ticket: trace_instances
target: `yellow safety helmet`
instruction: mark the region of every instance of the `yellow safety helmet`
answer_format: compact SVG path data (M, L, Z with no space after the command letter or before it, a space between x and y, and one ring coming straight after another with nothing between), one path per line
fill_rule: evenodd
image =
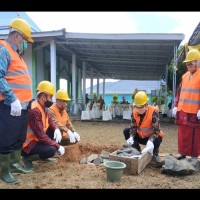
M33 43L34 41L31 37L31 29L30 25L23 19L21 18L17 18L13 20L10 24L11 25L8 25L9 28L13 28L20 32L21 33L26 37L28 41Z
M56 94L56 99L66 100L65 101L71 100L69 97L67 92L63 90L58 90Z
M39 91L41 91L49 94L50 95L54 95L54 86L51 82L47 81L41 81L38 85L36 90Z
M189 62L194 61L200 59L200 52L196 49L191 49L191 51L190 49L188 53L187 53L185 61L182 62Z
M135 107L140 107L147 103L149 99L146 93L142 91L139 91L135 96L133 104Z

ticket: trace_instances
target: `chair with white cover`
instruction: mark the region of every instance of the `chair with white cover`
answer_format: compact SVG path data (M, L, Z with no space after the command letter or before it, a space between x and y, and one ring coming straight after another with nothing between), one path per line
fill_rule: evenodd
M95 102L92 107L92 108L91 112L90 110L91 118L95 118L93 119L97 118L100 118L101 116L101 111L99 110L100 108L100 103L97 103Z
M90 120L91 118L90 110L91 102L89 101L86 106L86 110L81 112L81 120Z
M108 110L104 111L102 111L102 120L105 121L112 120L111 111L110 113L111 107L111 103L108 108Z
M131 116L133 108L132 104L129 104L128 110L123 111L123 119L126 119L131 120Z

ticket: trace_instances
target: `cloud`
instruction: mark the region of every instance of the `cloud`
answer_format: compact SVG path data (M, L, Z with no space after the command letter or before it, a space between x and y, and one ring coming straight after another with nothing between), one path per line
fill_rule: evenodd
M174 18L172 19L178 22L178 23L176 27L170 32L175 33L183 33L185 34L185 38L182 43L183 44L184 44L189 41L190 38L195 29L199 23L200 21L200 12L170 12L169 15L169 17Z
M26 12L40 28L43 31L58 30L64 28L65 28L67 32L72 32L93 33L136 33L138 32L135 25L134 21L129 18L126 12Z

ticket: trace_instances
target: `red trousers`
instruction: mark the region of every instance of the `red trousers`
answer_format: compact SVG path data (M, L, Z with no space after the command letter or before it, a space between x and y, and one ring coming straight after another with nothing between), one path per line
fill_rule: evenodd
M190 156L198 157L200 154L200 128L195 128L185 125L178 124L178 152L183 155Z

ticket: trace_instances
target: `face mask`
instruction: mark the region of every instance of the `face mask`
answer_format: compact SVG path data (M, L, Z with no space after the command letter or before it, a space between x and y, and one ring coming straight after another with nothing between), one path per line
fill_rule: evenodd
M49 108L50 107L53 105L53 102L47 100L45 103L45 107Z
M146 106L142 108L136 108L137 113L140 114L144 114L146 110Z
M22 43L23 44L18 44L19 55L21 56L25 54L24 53L27 48L27 43L24 39Z

